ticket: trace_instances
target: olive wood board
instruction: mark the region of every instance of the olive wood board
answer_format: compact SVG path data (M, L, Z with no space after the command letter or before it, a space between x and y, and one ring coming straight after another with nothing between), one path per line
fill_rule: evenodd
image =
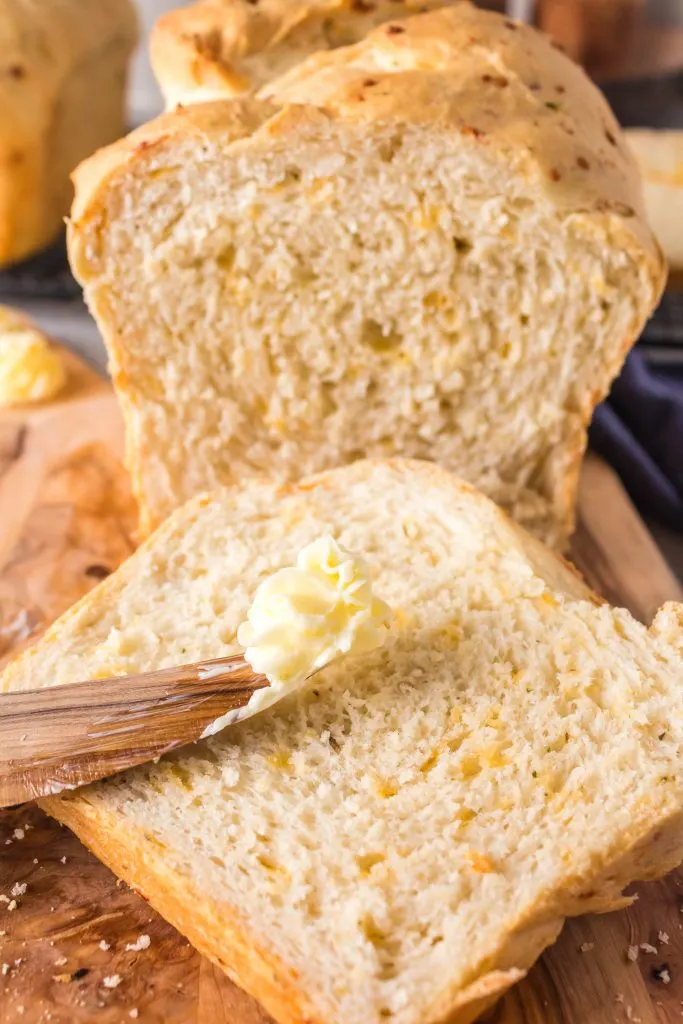
M0 966L0 1006L0 1024L181 1024L271 1024L269 1017L155 912L142 896L118 880L68 832L31 805L0 813L0 892L17 903L0 902ZM122 428L111 386L69 353L69 385L63 396L43 406L0 412L0 662L37 637L49 622L107 575L135 548L135 510L121 462ZM486 1018L493 1024L658 1024L683 1020L683 869L662 881L633 887L639 898L627 911L570 920L556 944ZM579 524L571 555L591 584L606 597L648 622L661 602L683 597L679 586L615 476L599 461L589 456L582 475ZM639 946L636 961L629 959L627 950Z

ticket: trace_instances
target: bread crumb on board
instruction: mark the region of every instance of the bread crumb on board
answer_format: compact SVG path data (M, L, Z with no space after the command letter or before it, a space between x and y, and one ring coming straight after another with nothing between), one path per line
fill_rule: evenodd
M135 942L126 944L125 950L137 952L149 948L151 941L150 936L146 934L141 934Z
M108 951L110 948L110 943L102 939L99 943L99 949L103 951Z
M120 975L116 974L104 977L102 982L104 986L109 989L113 989L117 987L120 983L122 979Z

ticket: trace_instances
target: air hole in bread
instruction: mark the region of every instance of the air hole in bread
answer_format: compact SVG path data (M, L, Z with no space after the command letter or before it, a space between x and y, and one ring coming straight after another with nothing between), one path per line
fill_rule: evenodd
M360 874L365 877L369 876L373 868L386 860L385 855L381 853L368 853L359 856L356 858Z
M223 269L227 270L232 269L235 261L235 247L232 245L228 245L217 255L216 260L217 265Z
M378 146L377 152L380 160L386 163L390 163L394 158L401 147L403 139L400 134L395 134L390 138L381 140Z
M403 336L395 328L384 325L370 318L364 320L361 331L361 342L377 352L387 352L397 348L402 344Z

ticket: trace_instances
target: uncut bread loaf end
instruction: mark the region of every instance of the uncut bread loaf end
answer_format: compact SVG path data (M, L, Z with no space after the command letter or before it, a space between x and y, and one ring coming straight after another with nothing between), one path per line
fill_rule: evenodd
M289 480L364 456L406 455L438 461L477 486L550 544L562 548L572 527L575 490L588 421L661 293L664 259L643 219L637 169L606 103L580 69L530 29L465 4L379 27L357 46L318 55L269 87L272 98L201 104L164 116L82 166L70 231L70 258L109 349L113 378L126 418L128 462L147 529L195 493L254 474Z
M3 55L0 76L0 268L24 260L52 242L60 234L74 195L70 176L77 164L102 146L116 141L126 130L126 92L128 65L138 41L138 25L134 0L22 0L0 0L0 51Z
M374 27L386 22L447 5L447 0L271 0L201 0L186 7L165 12L155 24L150 40L151 63L169 110L179 103L184 105L237 96L257 90L315 52L330 50L358 42Z
M679 286L683 276L683 238L680 228L683 221L683 130L669 129L627 129L624 134L638 164L643 183L645 206L648 221L662 249Z
M392 605L396 621L382 649L328 665L301 691L258 716L147 767L44 803L46 807L284 1024L467 1024L517 980L558 933L566 916L624 906L621 889L635 878L655 878L683 857L683 712L681 607L668 606L650 632L625 612L600 604L572 571L479 494L435 465L397 460L361 462L285 487L256 479L193 501L170 518L140 550L4 672L2 689L21 689L131 672L237 652L236 634L260 582L324 533L370 562L376 593Z

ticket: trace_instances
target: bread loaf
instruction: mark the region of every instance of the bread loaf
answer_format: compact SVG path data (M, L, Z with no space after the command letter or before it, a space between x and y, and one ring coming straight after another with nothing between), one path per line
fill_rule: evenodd
M635 155L643 180L646 213L649 223L663 250L671 269L680 277L683 272L683 131L672 130L628 129L625 134L629 145Z
M173 516L132 558L66 615L4 672L1 689L24 689L134 672L237 652L236 634L260 582L324 533L370 562L376 591L395 609L396 623L381 650L329 664L302 690L258 716L154 764L44 803L112 868L264 1005L280 1024L467 1024L516 981L559 932L565 916L625 906L622 888L635 878L656 878L683 857L683 764L682 609L670 605L651 633L628 615L600 603L569 568L504 516L493 504L434 465L397 460L358 463L285 487L257 480L195 500Z
M137 22L132 0L99 0L85 4L80 0L34 0L30 4L4 0L0 4L0 41L4 60L0 74L0 266L20 260L49 244L60 231L74 195L69 176L78 163L98 148L119 138L125 131L125 91L127 64L137 40Z
M267 87L270 98L203 103L165 116L84 164L79 173L69 241L72 264L103 334L127 424L127 457L147 529L192 495L249 474L289 479L368 455L402 454L439 461L483 490L549 543L562 548L572 527L575 489L588 421L661 293L664 277L663 258L643 218L637 169L606 103L581 70L531 29L465 4L379 27L357 46L315 56Z
M444 6L448 0L261 0L257 5L251 0L202 0L187 7L165 13L155 25L150 42L151 61L168 107L236 96L257 89L313 53L352 44L363 38L372 27L414 13Z

